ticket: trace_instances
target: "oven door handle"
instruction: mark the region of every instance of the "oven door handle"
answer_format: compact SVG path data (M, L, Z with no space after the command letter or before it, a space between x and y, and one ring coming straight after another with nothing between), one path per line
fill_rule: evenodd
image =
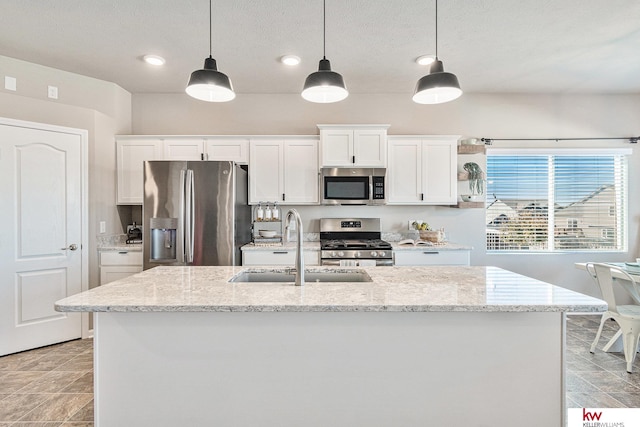
M340 266L340 260L330 259L324 259L321 261L321 265L330 266Z

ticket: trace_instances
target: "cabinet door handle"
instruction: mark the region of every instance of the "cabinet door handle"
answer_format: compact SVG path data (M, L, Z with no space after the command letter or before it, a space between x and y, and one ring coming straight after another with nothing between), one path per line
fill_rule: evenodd
M421 193L421 201L425 200L424 199L424 193Z
M424 251L423 254L431 255L434 254L439 254L439 252L435 251L437 252L431 251L432 252L426 251Z
M352 156L352 163L355 164L355 156Z
M119 251L118 254L124 254L125 255L129 253L126 251Z
M285 193L283 193L282 196L282 201L285 201Z
M290 252L286 251L274 251L271 253L276 254L287 254Z

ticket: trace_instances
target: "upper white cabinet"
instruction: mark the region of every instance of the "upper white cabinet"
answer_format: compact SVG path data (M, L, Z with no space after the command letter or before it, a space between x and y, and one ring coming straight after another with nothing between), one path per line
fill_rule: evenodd
M318 125L320 132L320 167L387 167L387 130L390 125Z
M249 139L245 137L234 137L210 137L205 139L205 152L207 155L207 160L230 161L234 161L239 164L248 164L249 160Z
M283 204L319 204L318 141L317 137L294 137L290 138L275 137L250 139L249 150L250 166L249 171L249 204L255 204L268 201L273 202L277 201Z
M116 157L117 165L117 204L143 204L143 162L149 160L217 160L234 161L239 164L248 164L249 154L249 141L248 137L222 136L117 136L116 141L117 153Z
M415 204L452 205L457 203L457 154L456 147L459 136L448 135L438 136L389 136L388 141L389 165L387 171L387 178L388 204Z
M163 145L162 140L155 138L139 138L120 138L116 140L117 184L117 204L142 204L143 198L143 162L146 160L158 160L163 158Z
M222 161L234 161L239 164L248 164L248 153L249 139L246 137L240 137L212 136L210 137L162 137L163 143L164 160L199 160Z
M191 139L193 138L163 138L163 160L205 160L204 141L202 138Z

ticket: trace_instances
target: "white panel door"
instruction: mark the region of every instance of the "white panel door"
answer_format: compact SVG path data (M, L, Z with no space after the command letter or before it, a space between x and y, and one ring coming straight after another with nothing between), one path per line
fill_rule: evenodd
M420 139L403 139L393 140L389 138L389 166L387 170L387 175L388 183L387 187L389 204L423 204L422 181L421 173L422 171L422 143Z
M323 129L320 131L321 139L321 166L325 167L340 166L353 166L353 130L349 129Z
M0 218L3 225L0 229L0 355L7 354L81 337L81 314L55 312L53 302L82 291L82 226L83 222L82 177L82 134L32 128L0 123Z
M125 139L116 141L117 185L117 204L137 204L141 205L143 201L143 162L150 160L158 160L162 159L162 142L158 139Z
M456 204L457 200L457 149L455 140L444 140L440 141L425 141L423 145L422 158L422 172L424 199L427 203L434 204Z
M318 141L312 140L286 140L284 146L284 194L282 204L319 204L319 184L318 151Z
M163 158L165 160L202 160L202 156L204 152L204 141L201 139L182 139L166 138L163 142L163 147L164 151Z
M283 190L283 172L284 168L283 161L283 141L279 139L272 140L250 140L250 147L249 187L249 204L256 204L263 202L273 202L282 200Z
M386 167L386 153L387 149L386 140L386 130L370 129L354 129L353 146L353 153L355 160L355 165L361 167L377 167L382 168Z
M205 140L205 150L207 160L216 161L220 160L225 161L234 161L239 164L248 164L249 160L249 140L245 138L234 138L222 137L220 138L209 138Z

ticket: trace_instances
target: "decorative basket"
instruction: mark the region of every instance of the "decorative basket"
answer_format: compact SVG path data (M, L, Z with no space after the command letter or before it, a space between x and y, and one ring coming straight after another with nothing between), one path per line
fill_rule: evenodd
M428 241L434 243L439 243L443 241L443 233L439 230L421 230L419 231L420 239L423 240Z

